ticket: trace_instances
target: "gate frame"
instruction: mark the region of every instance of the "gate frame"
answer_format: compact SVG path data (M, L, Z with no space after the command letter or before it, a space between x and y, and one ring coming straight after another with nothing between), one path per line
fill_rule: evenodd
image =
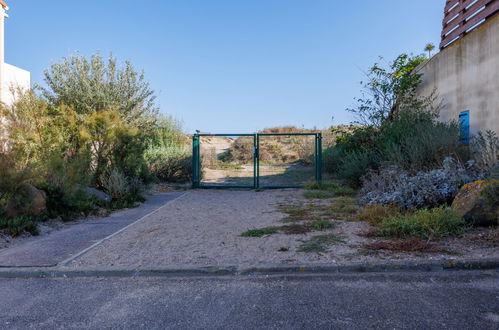
M260 165L259 151L260 147L260 137L267 136L315 136L315 179L318 183L322 181L322 133L265 133L243 134L209 134L200 133L193 135L192 171L192 188L221 189L276 189L301 188L301 185L289 186L261 186L259 181L260 177L259 169ZM213 186L203 185L201 181L201 166L200 143L200 137L210 137L208 136L243 137L253 137L253 186L247 185L227 185Z

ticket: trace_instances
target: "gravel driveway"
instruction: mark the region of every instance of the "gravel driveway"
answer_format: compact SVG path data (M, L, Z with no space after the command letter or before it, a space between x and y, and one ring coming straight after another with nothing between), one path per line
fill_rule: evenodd
M284 225L279 221L286 215L277 211L277 206L299 200L303 201L302 192L294 189L280 190L253 191L247 190L193 190L116 235L69 263L66 267L82 269L150 269L209 266L230 266L245 267L286 264L318 264L342 262L374 262L382 260L405 259L420 260L443 259L456 256L435 254L423 255L392 254L387 256L363 253L361 249L362 244L371 239L361 235L368 229L364 222L333 221L336 226L325 231L294 235L279 233L262 237L240 237L241 233L249 229ZM330 246L329 251L320 253L308 253L296 251L306 238L329 233L333 233L346 240ZM469 253L460 248L461 253L458 257L484 258L497 253L497 248L486 250L471 249Z

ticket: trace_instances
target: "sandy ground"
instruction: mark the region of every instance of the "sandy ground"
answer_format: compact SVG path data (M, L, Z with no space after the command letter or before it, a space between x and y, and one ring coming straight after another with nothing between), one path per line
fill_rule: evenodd
M403 259L420 260L433 260L455 258L488 258L499 255L499 248L497 242L478 244L476 235L490 235L490 230L470 233L468 238L444 240L439 244L455 252L445 253L374 253L363 248L364 243L373 242L374 239L363 236L369 229L366 223L334 220L335 226L331 230L297 235L275 234L259 238L241 237L241 233L249 229L283 225L280 220L286 215L275 210L279 204L296 202L303 199L300 190L270 190L258 192L252 191L222 190L194 190L91 250L67 266L74 268L92 269L99 268L130 269L149 269L196 266L235 266L242 267L283 264L330 264L346 262L374 262ZM331 232L343 238L346 242L333 244L327 253L296 252L297 248L306 238ZM496 235L498 231L494 229L492 234Z

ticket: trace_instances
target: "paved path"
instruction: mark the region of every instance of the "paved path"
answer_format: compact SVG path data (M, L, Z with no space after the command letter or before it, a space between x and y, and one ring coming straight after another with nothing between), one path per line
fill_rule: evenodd
M115 212L108 217L100 218L71 226L61 230L53 232L44 237L38 239L27 241L26 243L0 251L0 267L46 267L55 266L59 263L69 258L99 241L135 222L146 215L158 209L166 203L178 197L184 193L180 192L173 192L150 196L146 202L136 208Z
M499 329L499 274L495 272L476 272L466 271L443 273L359 274L319 276L242 276L210 278L149 278L141 277L0 279L0 328L5 329L259 329Z

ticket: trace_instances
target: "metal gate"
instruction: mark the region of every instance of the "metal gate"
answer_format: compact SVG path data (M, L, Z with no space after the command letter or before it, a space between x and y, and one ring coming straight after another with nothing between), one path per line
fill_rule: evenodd
M262 189L289 188L298 188L302 186L304 182L314 180L320 182L322 178L322 133L257 133L255 134L194 134L193 139L192 176L192 184L193 188L239 188ZM220 150L212 150L211 154L203 149L203 139L208 139L205 143L208 144L209 139L217 139L218 138L224 138L233 145L238 141L244 141L240 144L245 146L247 153L251 152L250 157L243 157L248 163L240 166L245 173L245 176L241 178L231 178L235 180L220 183L216 182L203 181L203 177L207 177L202 164L207 163L211 164L220 162L221 159L230 155L230 150L219 153ZM309 156L311 164L306 167L299 164L300 160L281 167L285 169L284 173L294 173L283 179L286 176L281 173L273 175L272 166L278 167L280 166L265 163L265 161L262 166L262 158L266 158L260 153L264 150L268 139L275 141L281 141L285 139L309 139L314 141L309 143L305 140L306 147L310 144ZM224 164L224 166L236 166L232 164ZM279 146L278 142L272 146ZM213 173L216 170L210 169ZM249 152L249 147L253 148Z

